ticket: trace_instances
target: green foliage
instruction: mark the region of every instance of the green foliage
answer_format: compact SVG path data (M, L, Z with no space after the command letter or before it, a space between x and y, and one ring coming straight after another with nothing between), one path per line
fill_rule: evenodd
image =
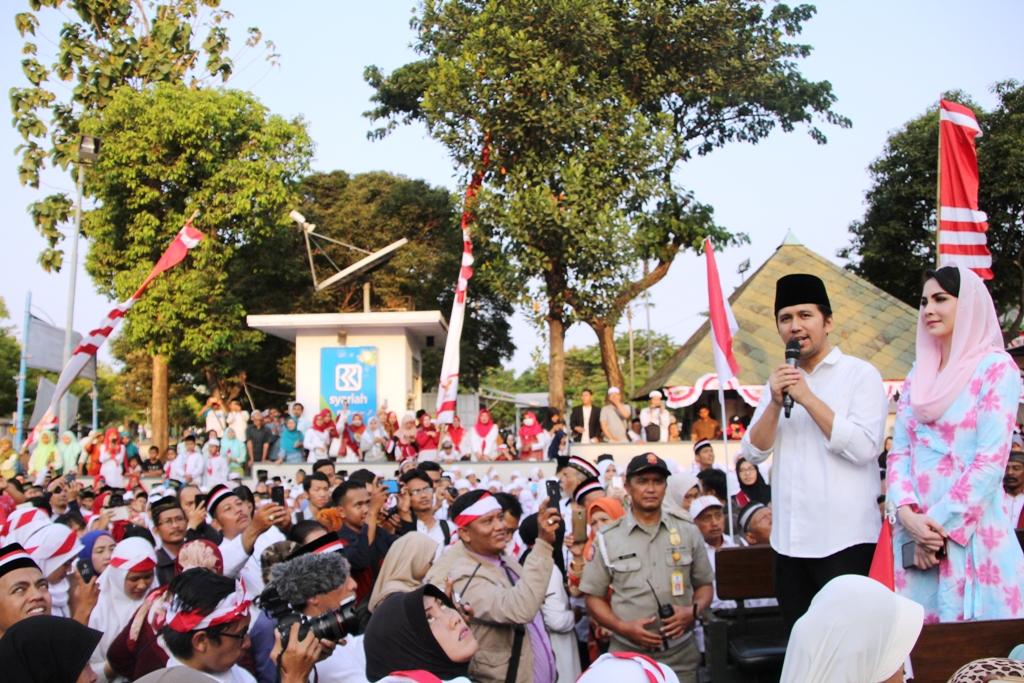
M578 405L580 392L589 388L597 398L607 394L608 383L602 368L600 347L597 343L588 346L569 349L566 353L566 369L565 373L566 393ZM638 386L652 372L666 362L679 347L669 335L653 332L649 334L644 330L636 330L634 334L634 355ZM539 362L517 375L511 370L496 368L488 370L479 381L482 386L513 393L547 392L547 367L545 363ZM615 337L615 346L621 364L628 367L629 342L627 333ZM648 338L651 345L653 364L648 366L646 353Z
M459 270L462 248L456 204L448 190L383 172L354 175L338 171L309 175L301 184L302 205L300 211L316 227L316 233L369 250L378 249L405 236L409 241L385 267L372 275L372 306L378 310L398 309L439 310L447 317L451 311L456 276ZM486 277L475 277L471 283L467 318L461 342L462 360L460 380L463 387L475 387L482 370L496 366L513 351L509 321L513 311L508 301L497 295ZM298 242L293 250L292 269L304 279L292 293L303 297L300 308L311 311L354 311L362 308L362 287L360 281L337 285L317 294L308 283L305 248ZM341 266L358 258L359 254L322 241L323 253L316 256L321 279L331 273L326 256ZM428 387L439 378L443 346L424 350L423 386ZM478 257L487 258L486 244L478 245Z
M922 271L935 266L936 252L935 216L938 140L938 105L907 123L889 137L880 157L869 168L873 182L866 195L867 208L863 219L850 224L851 244L838 252L840 257L850 259L849 269L916 308L919 299ZM1024 283L1024 100L1024 85L1010 80L993 87L1000 100L994 111L986 112L962 93L952 91L943 96L973 109L985 134L977 140L980 179L979 205L989 218L988 244L993 256L993 269L997 277L988 283L1000 314L1005 317L1007 331L1015 333L1021 322L1022 300L1021 288Z
M21 157L18 170L21 184L39 188L40 173L50 164L65 169L75 161L81 117L95 114L109 104L117 88L128 87L141 91L156 83L187 83L196 87L211 79L226 81L234 68L228 53L230 43L224 26L231 14L219 8L220 0L162 0L159 4L134 0L27 0L28 10L14 15L14 24L24 41L22 67L28 85L9 91L14 125L24 141L16 150ZM61 268L60 224L66 220L70 201L60 193L34 203L30 209L37 228L48 243L39 259L45 270ZM43 15L60 22L59 43L39 31ZM43 57L38 54L39 41L56 46L54 54ZM263 41L267 59L274 63L277 57L272 42ZM255 46L262 38L257 29L250 29L249 47Z
M713 222L711 209L672 181L674 172L694 154L705 154L731 141L757 142L777 127L787 131L805 123L814 140L826 141L817 121L848 127L849 121L830 110L835 98L829 83L805 80L795 63L810 52L809 46L791 42L814 11L810 6L730 0L697 3L681 0L426 0L414 21L422 60L400 67L388 75L371 66L364 75L376 92L370 118L386 122L370 135L380 136L396 124L421 120L467 174L473 170L486 140L493 156L481 196L480 225L500 256L480 266L508 299L535 308L538 318L570 323L574 318L612 329L628 302L663 277L680 249L697 248L707 235L718 245L739 240ZM647 277L639 274L641 261L655 262ZM554 401L561 389L551 387Z
M83 218L83 230L92 243L85 265L100 292L119 301L130 296L194 210L202 212L196 224L207 236L184 263L154 281L144 297L134 306L121 331L118 348L168 356L173 374L181 380L195 375L211 384L248 366L249 359L259 355L263 335L245 326L245 313L261 312L278 297L280 284L296 277L287 271L295 230L285 215L296 199L295 186L307 169L313 148L301 121L287 121L271 114L249 94L234 91L198 90L176 85L159 85L139 93L127 87L117 91L104 109L83 120L83 131L104 138L104 151L93 172L88 174L87 188L100 204Z

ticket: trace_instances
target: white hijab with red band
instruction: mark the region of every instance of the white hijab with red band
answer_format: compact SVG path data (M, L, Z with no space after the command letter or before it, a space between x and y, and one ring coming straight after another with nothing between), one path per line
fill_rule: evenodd
M156 565L156 555L153 546L145 539L138 537L130 537L119 542L114 548L110 563L98 577L100 593L97 603L90 616L88 626L104 633L96 652L105 658L107 649L111 643L131 619L136 610L143 604L145 595L139 599L132 599L125 591L125 581L130 573L154 570Z
M51 520L48 514L42 509L32 506L16 509L7 519L0 531L0 545L15 543L25 546L29 537L41 528L50 524Z
M209 614L204 614L200 611L187 609L176 599L172 599L165 615L165 625L178 633L185 633L206 629L238 620L248 614L251 601L247 599L244 581L238 580L236 584L236 590L221 600Z
M477 519L493 512L502 510L500 504L495 497L488 493L482 496L476 502L472 504L455 517L454 523L457 528L463 528Z
M577 683L603 683L607 681L615 681L619 683L678 683L679 679L671 669L646 655L632 652L609 652L596 659L580 677Z
M49 523L39 528L23 545L32 558L39 566L44 576L48 577L70 559L77 555L83 548L75 531L63 524Z

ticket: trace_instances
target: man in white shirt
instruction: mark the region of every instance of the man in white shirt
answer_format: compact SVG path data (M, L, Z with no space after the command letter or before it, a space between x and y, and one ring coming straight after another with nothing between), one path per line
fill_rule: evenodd
M810 274L790 274L776 282L775 321L783 346L794 339L800 343L799 369L782 364L771 375L749 428L742 441L742 455L756 465L773 456L771 475L773 517L771 544L776 553L775 568L776 593L784 616L790 628L807 609L814 595L831 579L842 574L867 574L880 529L880 518L875 502L880 490L876 458L882 444L888 405L879 371L865 361L844 354L827 339L833 325L832 312L823 281ZM793 403L790 417L784 417L784 397L788 394Z
M645 442L667 442L670 424L672 419L671 412L662 404L663 394L658 390L649 392L649 406L642 409L639 415Z
M217 485L209 492L206 505L209 515L214 521L214 526L222 532L223 538L220 548L223 559L224 575L241 578L250 597L258 595L264 588L260 559L263 551L272 544L287 539L274 524L288 523L289 517L284 507L272 503L256 509L255 514L251 515L241 499L233 491L222 485Z

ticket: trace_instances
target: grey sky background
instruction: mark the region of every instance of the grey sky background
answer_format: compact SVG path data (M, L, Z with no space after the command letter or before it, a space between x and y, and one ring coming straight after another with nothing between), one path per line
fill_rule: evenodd
M838 99L835 109L853 120L851 130L825 129L830 143L817 146L802 129L788 135L778 131L760 145L733 144L685 166L677 180L715 208L717 221L731 230L750 234L751 244L718 253L725 292L741 283L736 266L748 257L755 269L772 253L790 229L809 248L837 262L836 251L848 242L848 224L862 216L868 166L881 152L887 135L934 104L943 90L961 89L987 109L995 105L990 86L1003 79L1024 78L1023 1L991 0L967 3L946 0L866 1L821 0L801 39L815 49L801 67L807 78L831 80ZM243 52L230 86L253 91L275 114L304 117L316 146L315 170L388 171L461 190L446 151L419 127L403 127L382 141L367 141L370 88L362 80L363 67L373 63L388 71L415 58L409 21L414 3L396 0L372 3L319 0L224 0L224 7L233 12L237 52L245 26L256 25L276 44L282 65L269 69L258 51ZM35 312L63 326L68 273L45 274L35 261L43 242L32 226L25 207L39 193L19 186L13 150L21 140L9 124L0 128L0 201L8 245L0 275L0 290L19 336L26 292L31 288ZM692 253L679 256L669 275L652 290L651 327L682 343L701 322L707 299L703 261ZM20 66L22 42L14 28L13 15L26 3L8 0L0 25L0 76L3 92L25 83ZM108 306L81 269L74 323L80 331L100 322ZM509 365L518 371L528 367L540 337L519 314L512 325L517 351ZM568 333L567 346L584 346L597 341L590 329L577 324ZM41 190L74 189L69 176L53 172ZM57 35L56 14L41 30L40 54ZM643 309L636 307L636 325L644 325Z

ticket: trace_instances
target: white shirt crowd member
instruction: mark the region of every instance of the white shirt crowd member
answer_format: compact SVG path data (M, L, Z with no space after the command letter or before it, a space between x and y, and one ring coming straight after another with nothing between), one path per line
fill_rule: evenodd
M771 471L773 520L770 545L779 553L792 557L822 558L853 545L877 542L881 524L876 500L881 486L876 469L865 465L876 460L883 437L888 405L880 374L870 363L841 353L838 347L833 348L805 379L811 391L834 411L831 439L827 439L807 411L798 404L794 405L789 419L782 416L773 446L767 450L759 450L751 444L749 429L742 440L741 454L756 465L774 455ZM770 387L766 386L750 424L755 425L772 399Z

